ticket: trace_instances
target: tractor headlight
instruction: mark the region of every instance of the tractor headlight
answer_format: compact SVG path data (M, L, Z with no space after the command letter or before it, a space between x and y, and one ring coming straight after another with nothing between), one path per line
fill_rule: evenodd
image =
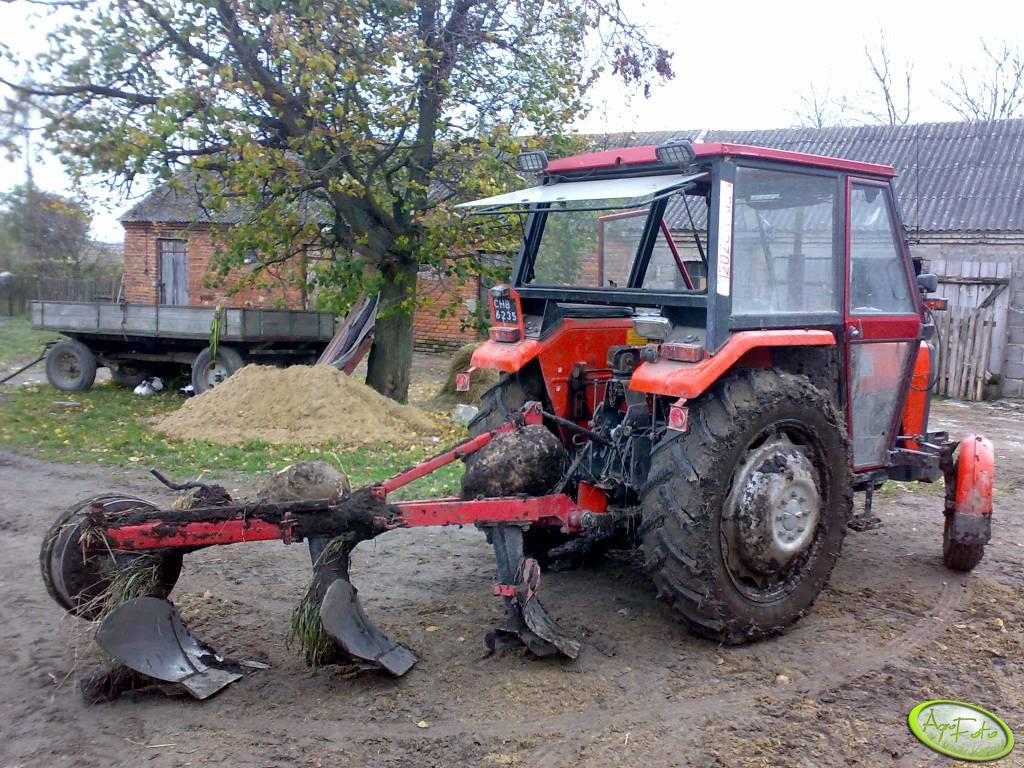
M660 315L639 315L633 318L633 325L634 329L638 335L646 338L661 341L667 338L672 328L672 324L670 320Z
M525 173L541 173L546 167L548 163L548 159L546 153L541 150L532 150L520 153L518 157L518 163L519 169Z
M682 167L687 167L693 162L696 156L692 141L689 139L672 139L656 147L655 151L658 161L662 163Z

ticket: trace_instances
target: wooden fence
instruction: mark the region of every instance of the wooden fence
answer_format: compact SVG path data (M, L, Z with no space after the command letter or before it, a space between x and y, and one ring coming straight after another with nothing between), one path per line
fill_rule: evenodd
M931 271L939 276L939 295L948 299L949 307L944 313L936 313L936 323L939 336L936 393L960 399L976 401L985 398L987 384L996 375L1001 374L1006 352L1009 293L1012 265L1011 261L956 260L932 259Z
M0 286L0 314L11 316L28 314L30 300L94 302L116 301L120 298L121 276L117 275L94 278L46 277L47 278L16 277L9 284Z

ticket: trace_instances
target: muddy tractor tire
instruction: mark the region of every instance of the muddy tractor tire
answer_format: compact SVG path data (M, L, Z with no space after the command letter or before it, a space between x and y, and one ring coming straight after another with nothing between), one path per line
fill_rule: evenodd
M952 536L953 522L952 517L946 516L943 533L943 559L945 566L952 570L963 572L971 571L983 560L986 545L978 543L967 543L954 541Z
M695 632L719 642L737 644L778 634L805 614L826 583L838 558L852 504L850 448L843 420L829 396L804 377L771 370L748 370L730 374L689 406L689 430L663 439L653 451L650 475L642 493L642 536L646 567L660 596L678 610Z
M215 359L211 354L211 349L207 347L200 351L194 361L192 367L191 378L194 394L198 395L214 387L231 376L245 365L242 355L231 347L219 345Z
M543 395L529 379L524 380L518 375L503 374L497 383L483 394L479 411L468 426L470 436L475 436L499 427L507 421L509 415L517 411L530 400L542 400ZM542 567L548 567L551 562L549 551L566 543L569 538L555 527L537 525L524 531L524 554L537 560ZM524 481L521 473L516 473L500 486L500 495L514 495L527 492L537 484L528 478ZM471 462L467 462L467 474L471 473ZM478 489L472 486L469 491L475 493ZM484 455L488 452L486 447L480 453ZM470 486L476 482L471 475ZM551 491L549 486L542 493Z
M71 339L65 339L52 346L46 356L46 374L48 382L58 390L72 392L89 390L94 385L97 369L97 360L94 354L86 345Z
M469 423L468 428L470 435L474 437L485 432L495 429L507 421L509 414L516 412L530 399L518 376L503 373L498 382L481 395L481 401L478 413Z

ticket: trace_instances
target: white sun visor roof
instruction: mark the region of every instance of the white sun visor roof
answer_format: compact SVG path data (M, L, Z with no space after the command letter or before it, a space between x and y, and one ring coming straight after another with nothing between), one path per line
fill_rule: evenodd
M690 182L705 177L706 173L690 174L676 174L588 181L565 182L539 186L459 204L455 208L473 208L475 213L510 212L497 210L506 208L524 209L541 204L560 204L590 201L616 200L614 207L630 208L643 206L665 195Z

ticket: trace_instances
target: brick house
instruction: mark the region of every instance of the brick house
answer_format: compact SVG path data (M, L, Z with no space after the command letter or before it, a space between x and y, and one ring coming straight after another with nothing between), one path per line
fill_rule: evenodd
M314 253L289 263L268 267L257 278L244 266L221 277L212 268L218 245L218 236L240 220L238 211L230 210L212 215L201 207L196 194L183 185L160 185L119 219L124 229L124 268L123 299L130 303L152 303L239 307L312 308L313 298L307 292L305 275L315 257ZM414 317L415 345L423 350L446 351L481 337L474 322L480 307L486 304L486 289L477 278L461 284L454 278L445 276L442 271L424 268L419 274L418 289L421 304Z

